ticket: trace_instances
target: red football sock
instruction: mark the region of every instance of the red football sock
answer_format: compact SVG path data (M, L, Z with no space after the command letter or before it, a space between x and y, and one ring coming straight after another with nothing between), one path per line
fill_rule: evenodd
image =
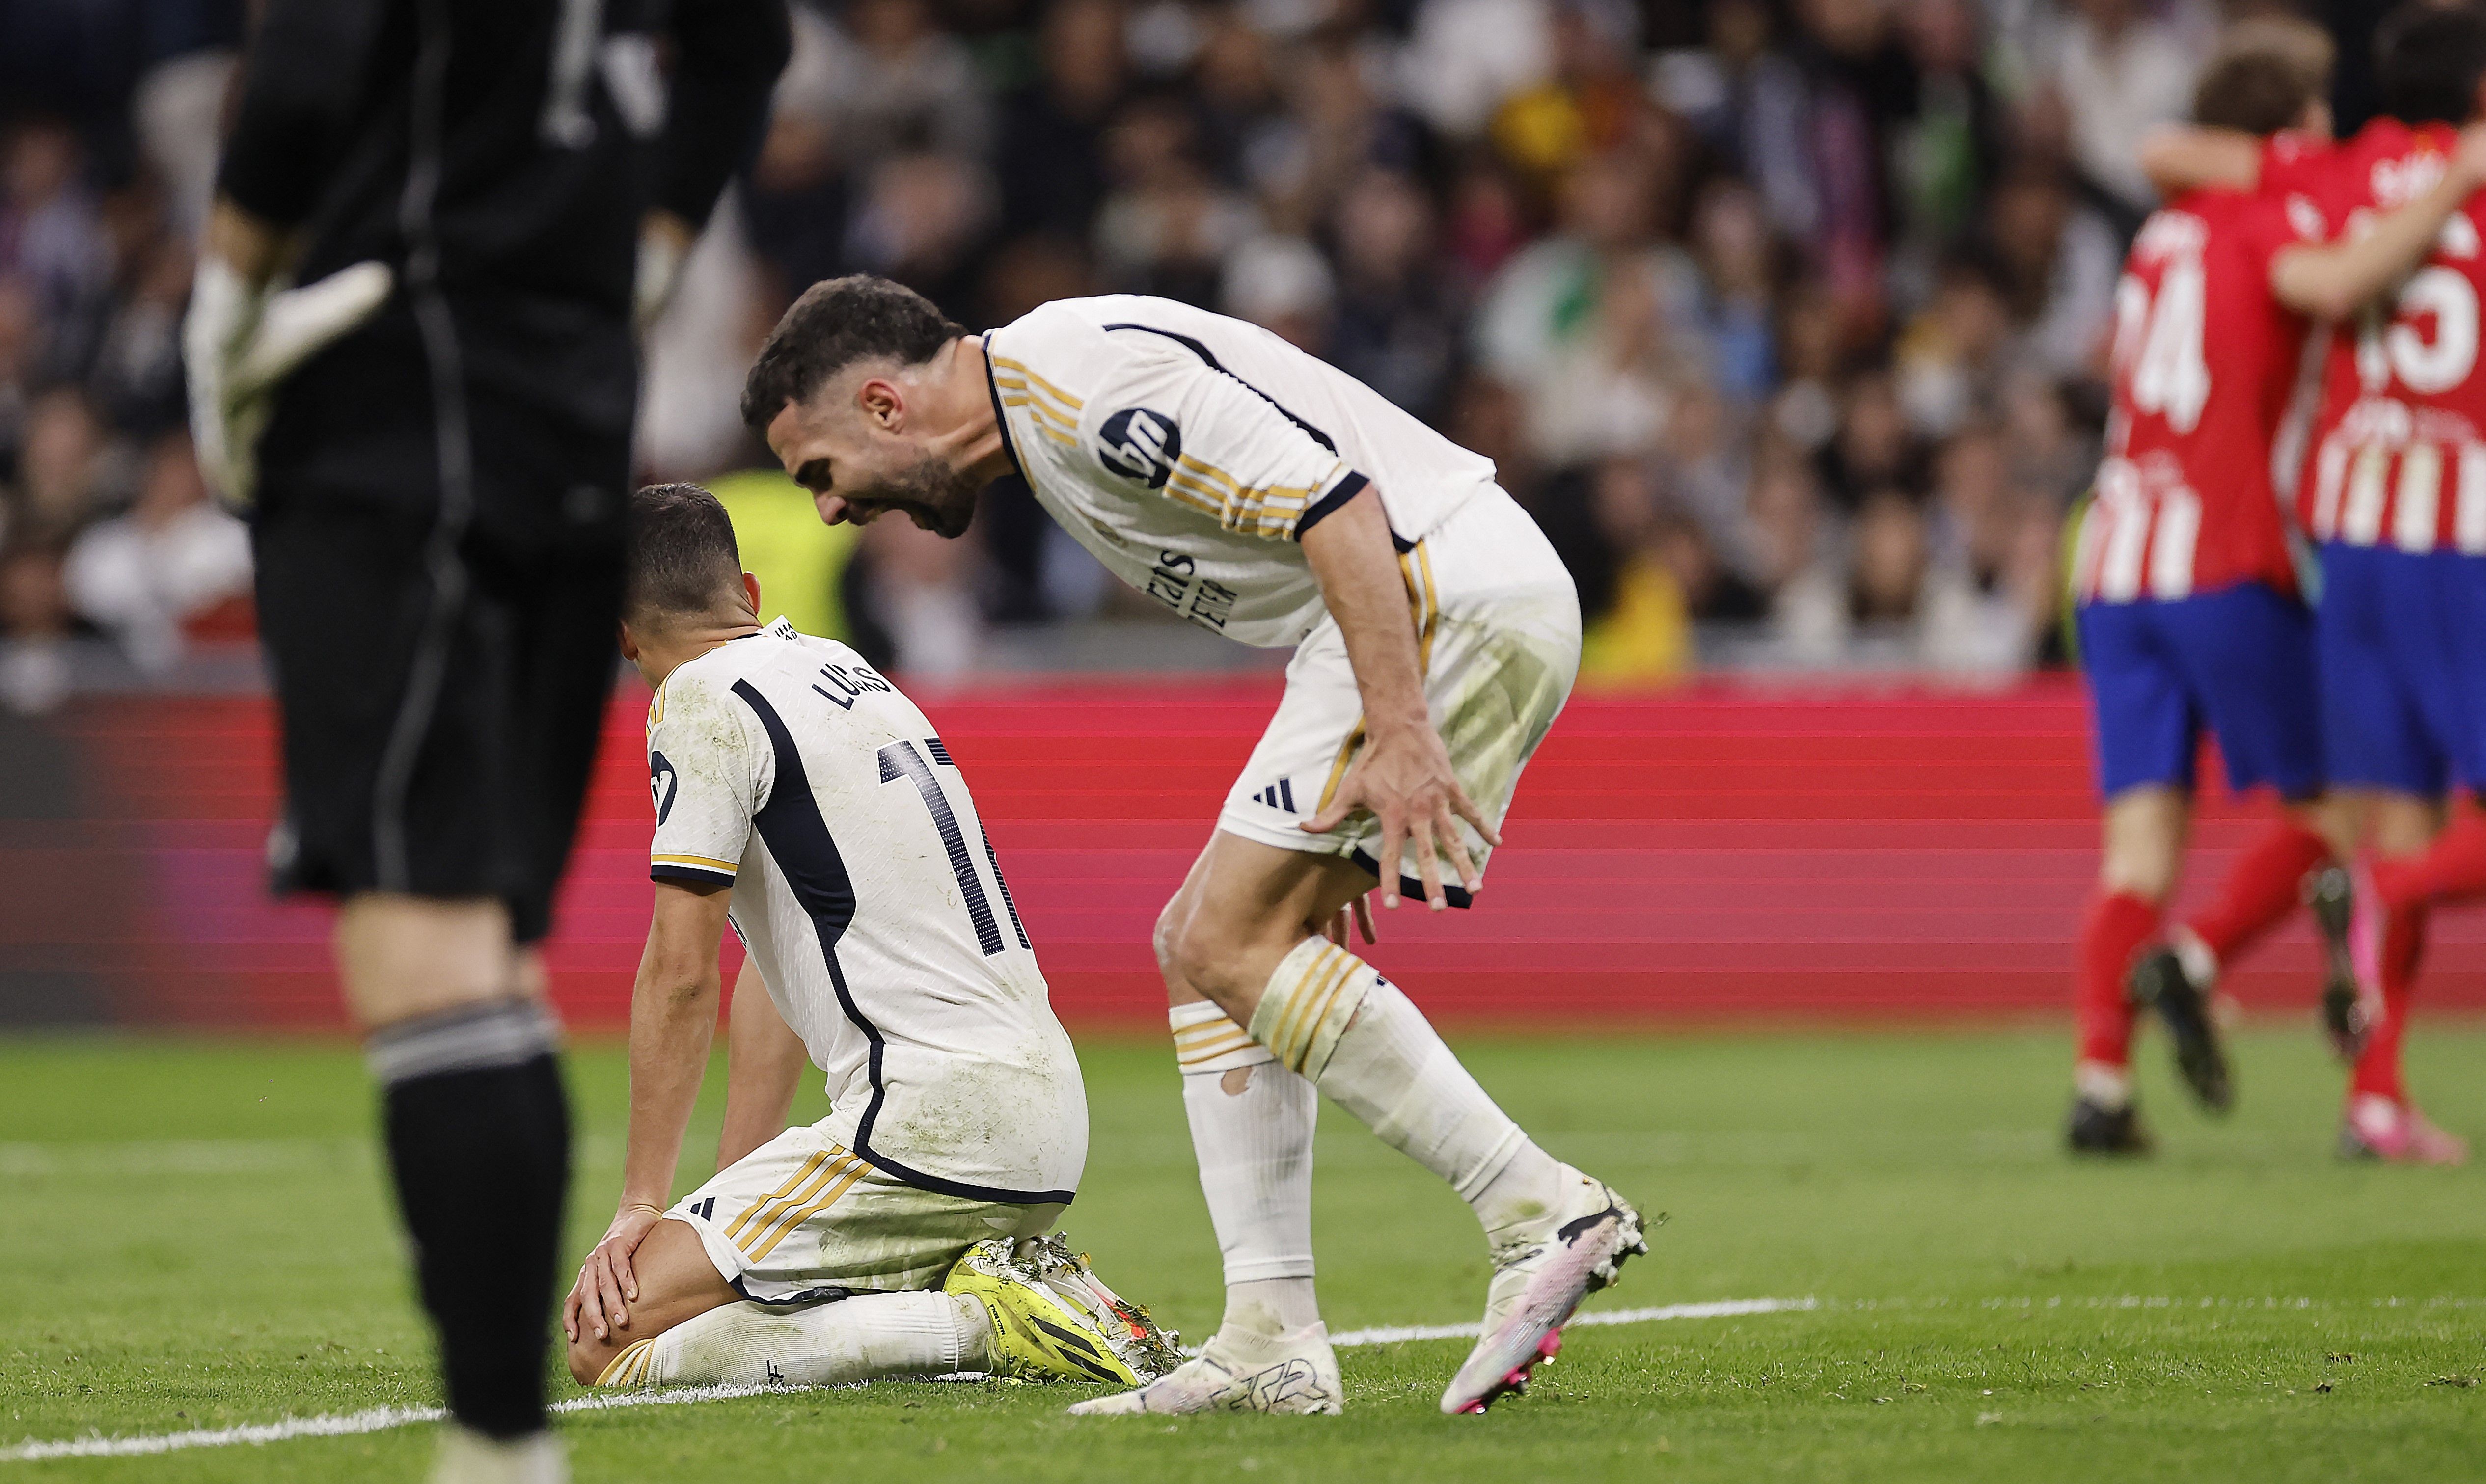
M2378 895L2386 905L2395 910L2423 904L2459 902L2486 895L2486 811L2472 810L2462 813L2420 854L2374 862L2370 872Z
M2135 1013L2126 997L2125 980L2135 955L2158 929L2160 907L2131 893L2116 892L2094 896L2083 922L2076 991L2076 1010L2081 1060L2117 1066L2127 1064Z
M2330 857L2330 848L2321 836L2291 817L2281 817L2247 843L2228 868L2214 901L2185 923L2222 965L2250 946L2301 903L2304 877Z
M2393 912L2383 952L2382 1015L2368 1032L2366 1044L2354 1068L2350 1090L2352 1095L2375 1094L2402 1104L2407 1101L2401 1067L2401 1048L2414 982L2424 945L2426 909L2420 906Z

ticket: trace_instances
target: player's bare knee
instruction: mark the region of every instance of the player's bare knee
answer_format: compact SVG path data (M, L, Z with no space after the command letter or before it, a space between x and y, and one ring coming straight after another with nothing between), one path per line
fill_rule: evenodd
M591 1331L583 1327L580 1335L567 1344L567 1364L571 1376L581 1387L593 1387L622 1347L610 1341L596 1338Z
M1249 943L1214 913L1194 911L1181 914L1164 942L1162 952L1170 973L1232 1014L1231 1001L1246 987L1238 981L1237 961Z

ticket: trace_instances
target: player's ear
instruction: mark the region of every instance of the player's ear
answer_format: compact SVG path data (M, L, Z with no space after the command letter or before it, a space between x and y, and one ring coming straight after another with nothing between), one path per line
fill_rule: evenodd
M884 378L872 377L865 380L857 392L858 404L868 422L882 428L894 429L902 419L905 411L903 394L894 383Z
M639 645L626 620L617 623L619 647L624 660L634 664L638 661L640 654Z
M752 614L756 617L760 613L760 586L755 574L746 571L741 574L742 585L749 603Z

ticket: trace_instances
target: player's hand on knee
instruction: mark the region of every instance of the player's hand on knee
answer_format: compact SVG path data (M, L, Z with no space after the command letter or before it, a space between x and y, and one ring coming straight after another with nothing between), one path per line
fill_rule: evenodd
M565 1333L574 1341L584 1330L598 1339L608 1338L613 1329L627 1329L629 1322L628 1305L639 1298L632 1255L665 1213L649 1203L631 1203L621 1208L605 1234L583 1264L564 1309Z

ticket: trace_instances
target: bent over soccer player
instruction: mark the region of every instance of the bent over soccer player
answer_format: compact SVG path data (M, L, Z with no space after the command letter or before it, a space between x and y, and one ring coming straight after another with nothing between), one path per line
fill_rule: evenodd
M2311 204L2280 193L2209 189L2181 193L2150 217L2137 237L2119 286L2108 446L2074 568L2084 663L2095 706L2106 821L2101 889L2084 922L2078 998L2081 1042L2068 1140L2076 1151L2123 1152L2145 1147L2126 1067L2136 1000L2153 1004L2168 1025L2185 1079L2205 1105L2224 1110L2232 1083L2206 999L2220 964L2295 907L2303 880L2332 855L2312 615L2302 601L2273 473L2273 449L2305 356L2307 317L2334 318L2358 309L2411 268L2486 171L2486 139L2471 142L2441 179L2355 240L2325 246L2322 217ZM2261 22L2239 31L2199 81L2196 123L2264 138L2291 126L2327 140L2327 42ZM2287 808L2246 846L2212 907L2173 932L2171 945L2132 965L2171 891L2189 818L2195 756L2203 721L2215 731L2233 786L2273 785ZM2320 905L2334 941L2334 983L2352 1007L2354 973L2343 968L2346 903L2334 890Z
M1338 1411L1338 1366L1313 1297L1309 1169L1317 1088L1458 1191L1480 1218L1496 1263L1478 1343L1441 1399L1446 1412L1478 1411L1523 1383L1580 1302L1644 1247L1639 1213L1605 1186L1545 1154L1495 1105L1405 996L1344 947L1349 905L1371 942L1367 892L1421 893L1435 908L1469 904L1523 765L1563 704L1578 665L1581 621L1571 581L1534 524L1495 482L1492 463L1451 444L1363 385L1257 327L1162 299L1122 296L1054 302L983 338L969 336L913 291L872 277L815 284L781 320L748 377L742 410L832 524L898 511L946 536L964 532L982 485L1015 470L1066 530L1116 574L1193 622L1256 646L1296 646L1283 701L1156 934L1188 1115L1229 1285L1225 1322L1198 1359L1149 1388L1079 1405L1078 1412Z
M1080 1070L963 782L922 712L845 646L757 619L758 584L742 572L730 517L709 492L678 483L637 492L622 648L652 686L648 750L656 822L651 848L654 910L632 1002L630 1134L621 1207L564 1305L571 1372L583 1384L787 1382L823 1384L971 1370L1132 1385L1178 1359L1138 1309L1119 1304L1049 1229L1076 1188L1086 1158L1087 1114ZM727 1164L690 1197L669 1206L670 1184L716 1019L719 941L730 919L762 985L746 975L733 1012ZM748 1147L756 1120L782 1125L800 1065L789 1036L828 1074L832 1114Z

